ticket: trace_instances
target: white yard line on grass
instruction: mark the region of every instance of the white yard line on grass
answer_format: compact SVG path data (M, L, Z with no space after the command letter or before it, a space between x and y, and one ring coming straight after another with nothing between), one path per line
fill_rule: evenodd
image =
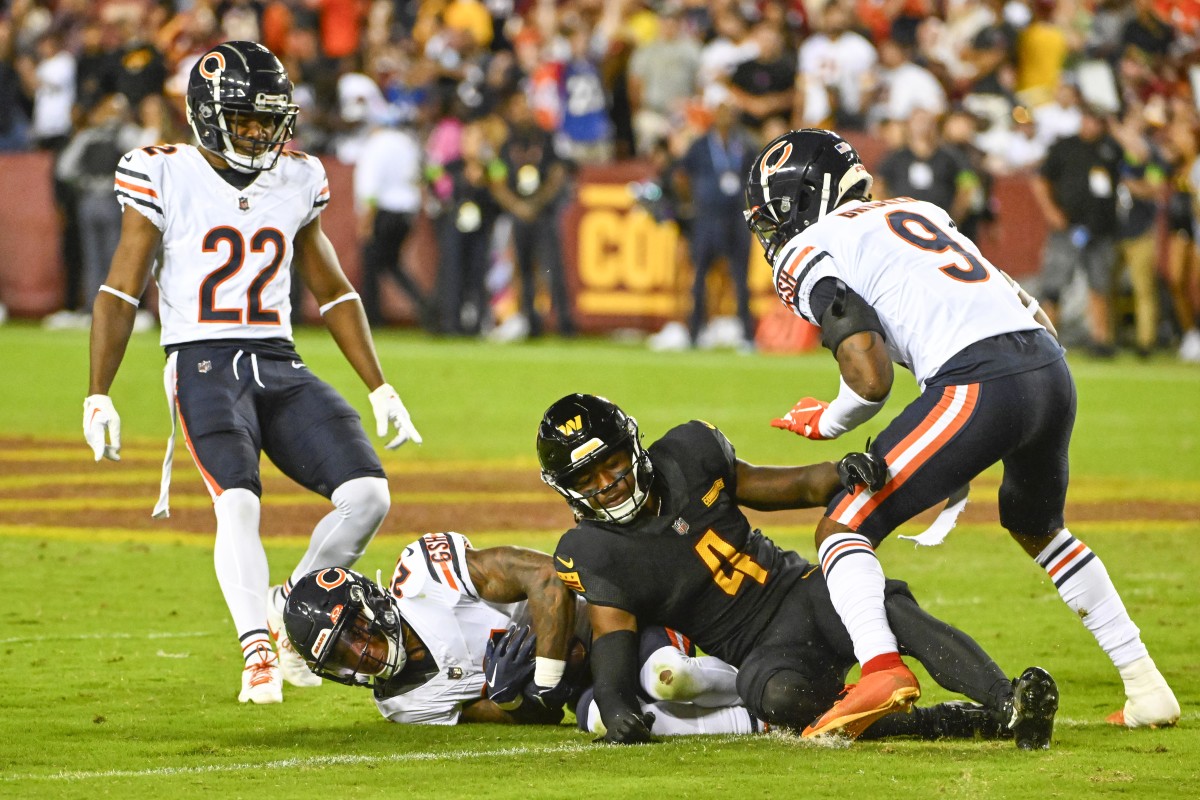
M60 635L46 635L22 637L12 637L0 639L0 644L29 644L56 641L72 641L118 639L122 640L139 639L156 640L161 639L198 638L218 635L214 631L192 631L190 632L155 632L134 634L128 633L99 633Z

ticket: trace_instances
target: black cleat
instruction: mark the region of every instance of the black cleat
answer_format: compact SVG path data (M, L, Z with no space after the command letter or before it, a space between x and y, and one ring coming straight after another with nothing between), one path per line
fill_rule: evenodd
M1059 703L1059 693L1055 681L1047 671L1039 667L1029 667L1013 682L1014 696L1012 702L1011 716L1006 726L1014 735L1018 749L1026 750L1049 749L1053 730L1054 719Z
M1000 719L996 712L979 704L966 701L952 701L939 704L923 709L914 709L928 715L928 723L922 730L922 738L931 739L953 738L958 739L980 738L988 740L1010 738L1014 735L1007 727L1005 719Z

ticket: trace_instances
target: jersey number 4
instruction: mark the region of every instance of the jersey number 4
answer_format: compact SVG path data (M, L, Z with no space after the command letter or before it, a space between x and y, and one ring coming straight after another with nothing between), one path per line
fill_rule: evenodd
M982 282L989 279L990 273L977 257L925 216L909 211L898 210L887 214L886 219L892 231L907 242L923 250L935 253L953 252L966 261L966 268L953 263L940 267L940 271L952 278L964 282Z
M767 570L751 559L749 555L738 551L734 546L718 536L716 532L709 529L696 545L695 550L711 571L715 582L727 595L735 596L746 577L764 585L768 575Z
M205 323L243 323L243 311L239 308L217 308L214 302L219 286L242 269L246 251L245 241L241 232L234 227L220 226L208 231L203 240L203 252L208 253L217 252L223 243L228 245L229 256L225 264L208 275L201 284L200 295L199 321ZM285 252L285 239L281 232L272 228L259 229L250 239L250 252L263 254L269 244L273 250L271 261L253 279L248 290L244 322L254 325L280 325L279 311L262 308L262 291L276 275L283 260Z

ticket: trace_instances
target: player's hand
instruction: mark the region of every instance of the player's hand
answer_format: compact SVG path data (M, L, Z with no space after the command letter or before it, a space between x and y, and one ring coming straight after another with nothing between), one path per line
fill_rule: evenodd
M490 639L486 647L483 663L487 696L504 710L511 711L519 706L523 698L522 690L531 682L535 667L534 657L536 637L527 625L521 628L511 628L500 637Z
M83 429L85 440L93 452L95 461L99 462L103 457L115 461L120 461L120 418L116 411L110 398L106 395L96 394L87 397L84 402Z
M656 718L653 712L627 712L618 715L612 726L607 727L605 735L593 741L614 744L641 744L658 742L657 738L650 732Z
M561 709L571 698L574 693L574 686L564 677L558 684L552 687L543 687L531 680L524 688L522 693L524 697L548 709Z
M389 384L385 383L370 393L369 397L376 422L377 436L387 436L390 426L395 426L398 434L384 446L388 449L396 449L410 439L420 445L423 439L413 424L410 415L394 388Z
M836 437L824 437L819 430L819 421L821 416L828 407L829 403L808 397L802 399L783 417L772 420L771 425L777 428L788 430L814 440L822 440Z
M888 469L884 460L868 452L856 452L845 455L837 464L837 472L843 488L848 494L853 494L857 486L861 485L873 492L881 490L888 479Z

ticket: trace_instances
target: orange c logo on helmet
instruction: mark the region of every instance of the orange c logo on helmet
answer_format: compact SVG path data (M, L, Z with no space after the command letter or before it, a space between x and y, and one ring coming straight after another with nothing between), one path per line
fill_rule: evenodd
M201 76L207 80L211 80L217 77L224 71L226 64L224 55L218 51L212 51L201 57L198 69Z
M778 171L786 162L792 153L793 147L791 142L784 141L778 143L764 154L760 161L760 169L764 175L771 175ZM774 162L768 163L774 153L782 148L782 152Z
M323 571L317 575L316 580L318 585L327 590L331 590L343 584L348 578L347 572L340 568L330 568ZM332 575L332 577L326 577Z

